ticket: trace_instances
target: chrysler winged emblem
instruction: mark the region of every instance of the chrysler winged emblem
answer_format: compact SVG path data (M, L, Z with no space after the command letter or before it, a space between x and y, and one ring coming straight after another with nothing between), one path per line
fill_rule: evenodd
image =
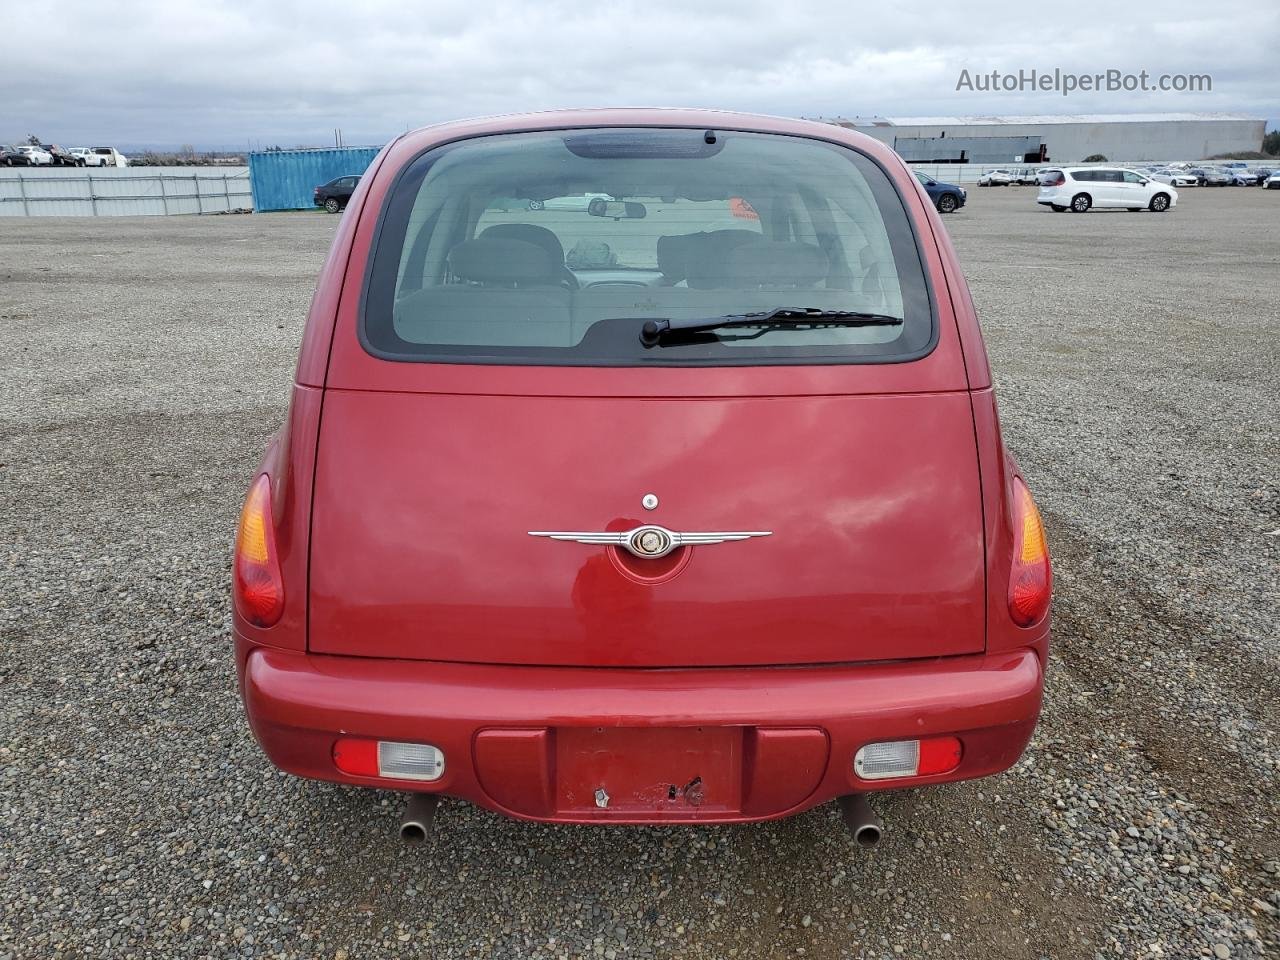
M530 536L595 545L606 545L620 547L643 559L655 559L665 556L681 546L705 545L744 540L771 535L771 531L681 532L676 532L657 525L644 525L627 531L610 532L529 531Z

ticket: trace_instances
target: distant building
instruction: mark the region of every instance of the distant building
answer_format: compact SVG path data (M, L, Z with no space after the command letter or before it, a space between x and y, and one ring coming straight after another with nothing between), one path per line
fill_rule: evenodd
M1061 163L1078 161L1098 153L1114 161L1164 161L1205 159L1219 154L1260 150L1267 121L1245 115L1225 113L1144 114L981 117L823 118L826 122L858 130L891 146L909 161L985 163L1015 163L1044 145L1044 158Z

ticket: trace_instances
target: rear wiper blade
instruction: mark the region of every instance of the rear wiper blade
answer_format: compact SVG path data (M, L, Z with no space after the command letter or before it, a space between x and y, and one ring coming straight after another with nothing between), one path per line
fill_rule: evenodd
M767 311L703 318L658 318L646 320L641 329L640 340L647 347L657 346L668 334L708 331L720 328L742 326L760 326L768 328L789 327L816 329L831 327L847 327L901 325L904 318L878 313L834 309L782 307Z

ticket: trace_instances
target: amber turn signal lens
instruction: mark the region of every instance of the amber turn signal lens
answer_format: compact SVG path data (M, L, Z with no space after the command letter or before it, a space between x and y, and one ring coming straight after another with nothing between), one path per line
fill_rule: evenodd
M264 474L258 477L251 487L242 510L237 536L234 563L234 601L237 611L249 622L260 627L268 627L277 622L283 612L284 592L275 540L271 508L271 490L269 477Z
M1051 597L1051 565L1045 534L1040 514L1028 488L1021 479L1015 477L1013 483L1014 505L1014 546L1009 589L1008 604L1012 619L1020 626L1032 626L1046 614Z

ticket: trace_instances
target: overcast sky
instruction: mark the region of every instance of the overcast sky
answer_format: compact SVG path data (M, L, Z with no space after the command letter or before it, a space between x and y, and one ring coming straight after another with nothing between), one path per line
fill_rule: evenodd
M936 115L1228 111L1280 118L1280 5L1271 0L1230 4L1183 0L1138 5L1086 0L938 0L926 4L723 0L456 2L219 0L111 3L94 0L10 0L0 31L0 142L33 134L64 145L243 147L247 144L330 144L338 126L349 144L377 144L406 129L453 118L558 107L616 105L707 106L786 115ZM1083 73L1106 71L1211 74L1211 93L957 93L960 73L1055 69Z

